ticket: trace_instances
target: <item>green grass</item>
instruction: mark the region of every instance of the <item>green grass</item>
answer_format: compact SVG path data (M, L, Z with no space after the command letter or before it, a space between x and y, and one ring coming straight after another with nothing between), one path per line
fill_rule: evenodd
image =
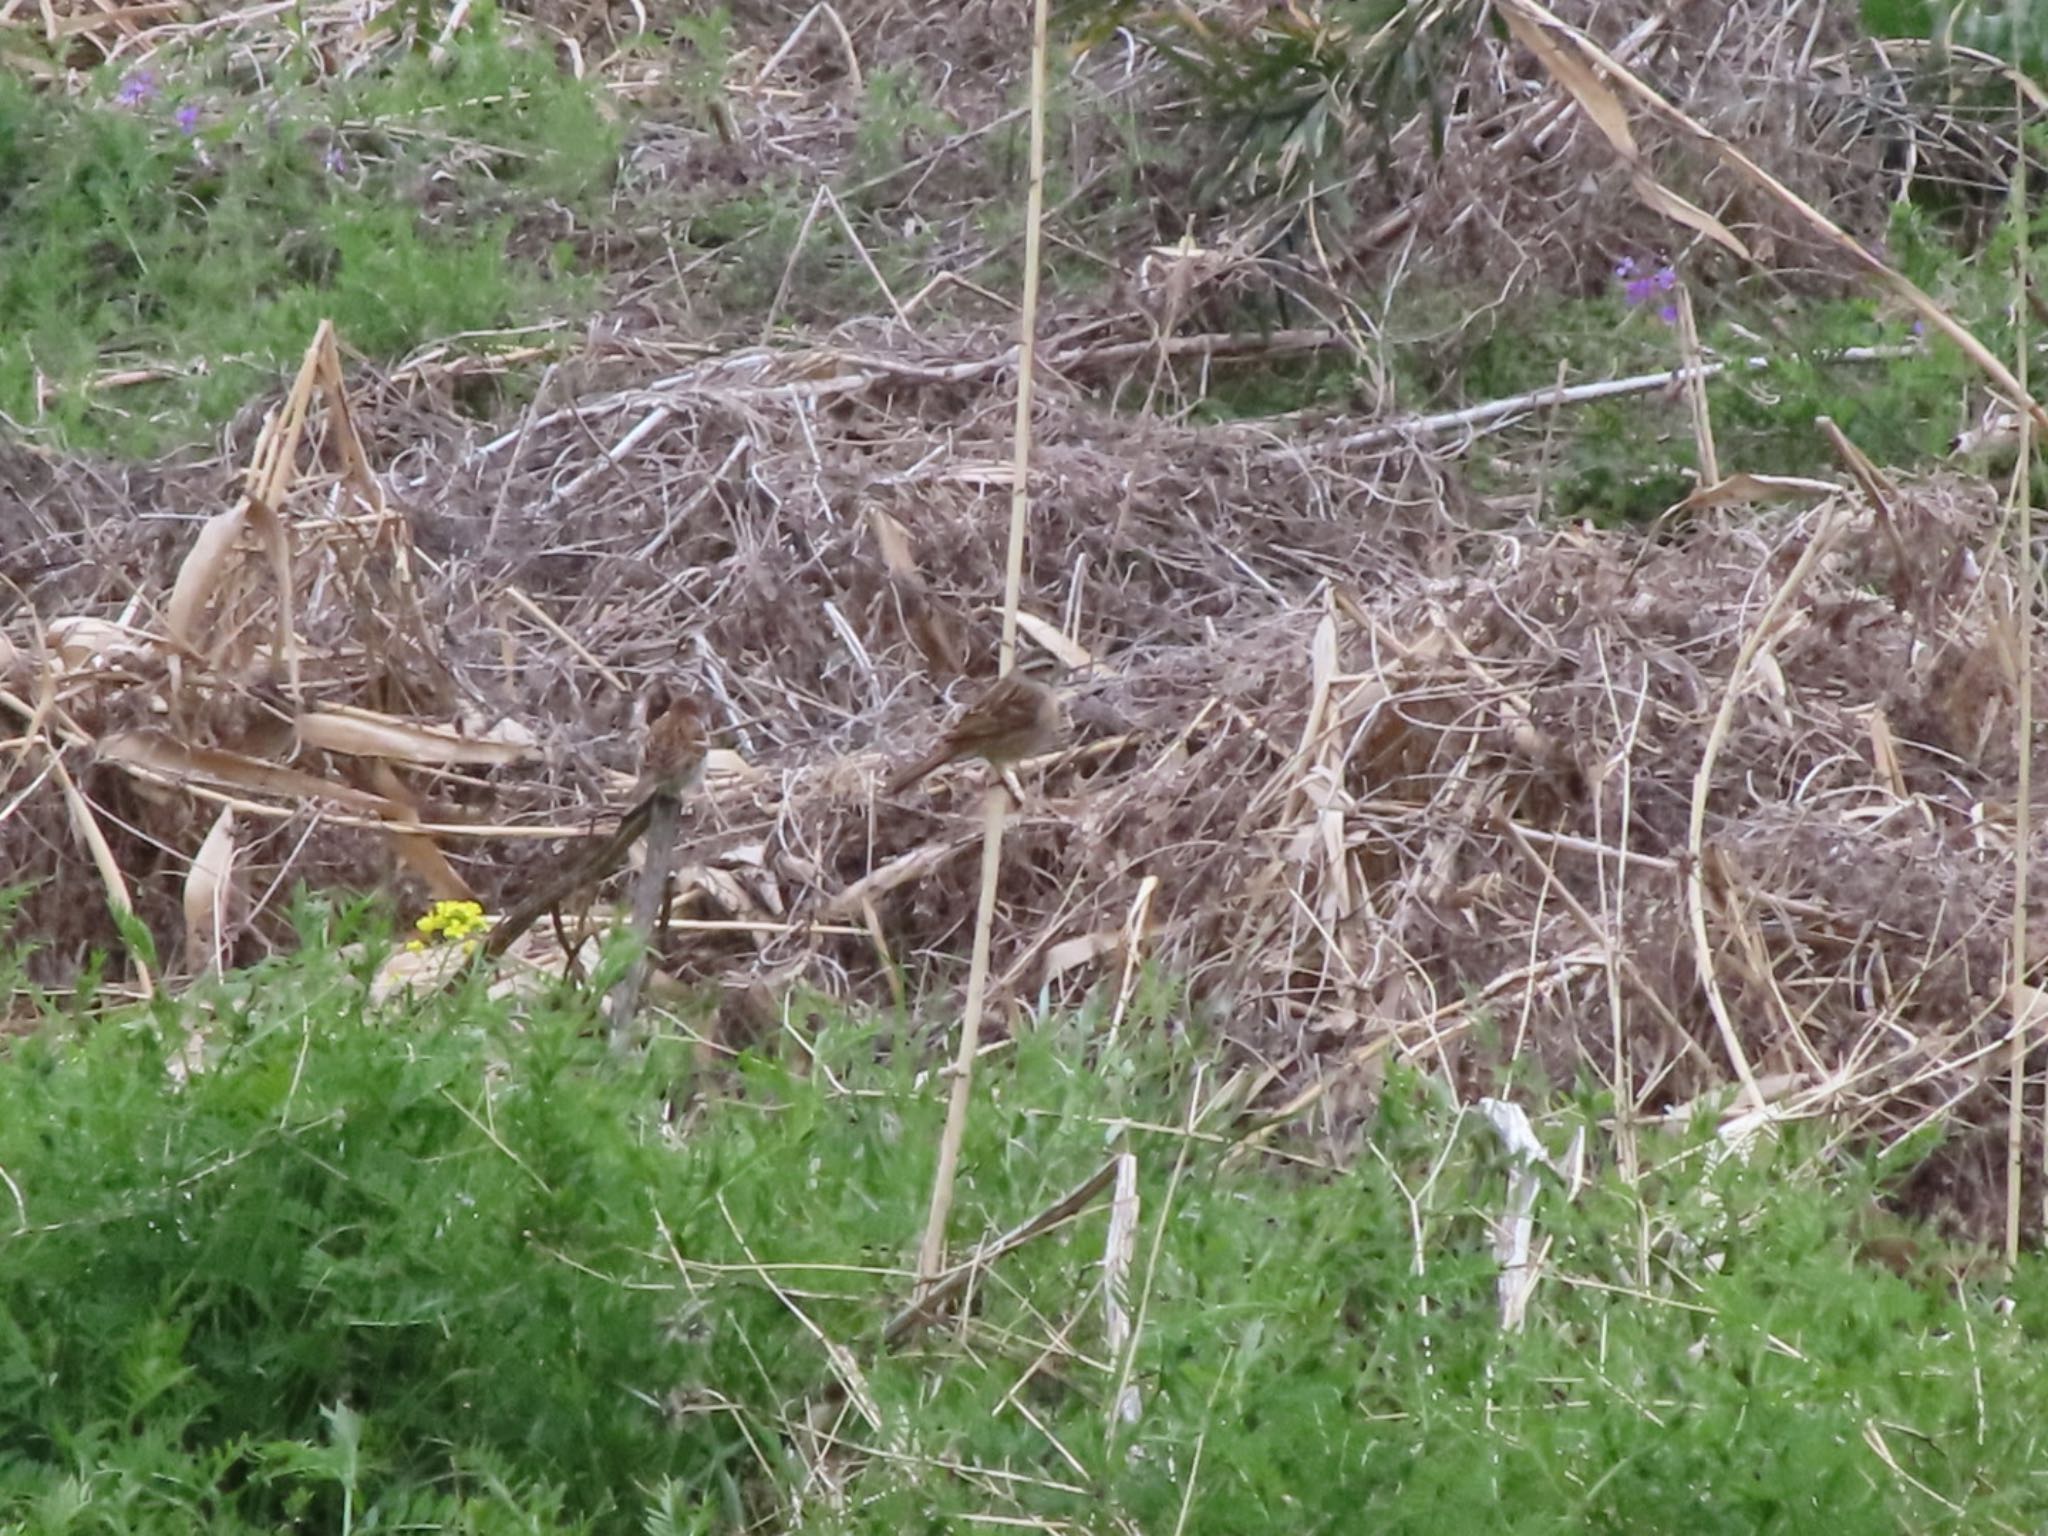
M1801 1139L1712 1169L1691 1133L1652 1136L1635 1186L1604 1170L1575 1204L1550 1182L1536 1208L1551 1267L1521 1335L1498 1330L1489 1229L1509 1172L1494 1135L1424 1079L1395 1076L1354 1165L1224 1164L1217 1143L1170 1132L1215 1085L1202 1045L1143 1018L1113 1046L1087 1016L1042 1024L985 1064L971 1121L954 1230L965 1238L1005 1229L1049 1205L1123 1146L1136 1154L1142 1211L1131 1278L1139 1419L1112 1429L1115 1366L1102 1330L1102 1205L997 1264L959 1318L891 1350L879 1343L921 1228L943 1103L882 1020L837 1017L811 1045L696 1083L693 1108L670 1129L660 1107L692 1077L686 1049L664 1042L630 1065L609 1058L573 995L514 1011L470 989L419 1005L372 1008L363 985L386 940L351 953L343 921L309 908L304 953L155 1008L58 1008L0 1064L0 1528L39 1532L804 1530L962 1530L971 1514L1166 1531L1876 1532L2036 1528L2048 1516L2035 1407L2048 1387L2041 1264L2010 1282L2015 1314L1853 1260L1850 1228L1871 1176L1804 1158ZM837 1413L839 1503L813 1482L790 1416L832 1398L839 1377L813 1329L847 1349L881 1421ZM1554 1149L1581 1123L1604 1148L1596 1099L1553 1103L1538 1125ZM195 1024L207 1038L206 1069L179 1086L166 1067Z
M565 309L586 292L564 250L542 238L516 238L550 198L574 207L599 195L615 160L619 131L589 88L560 74L546 52L517 45L482 6L443 70L409 54L349 80L319 80L289 63L258 82L225 54L202 54L122 77L105 71L94 93L70 100L0 76L0 412L55 431L67 444L147 455L203 434L299 357L321 317L334 320L346 345L388 359L431 337L510 326ZM97 376L135 366L170 370L172 378L120 389L93 388ZM39 374L47 405L36 412Z

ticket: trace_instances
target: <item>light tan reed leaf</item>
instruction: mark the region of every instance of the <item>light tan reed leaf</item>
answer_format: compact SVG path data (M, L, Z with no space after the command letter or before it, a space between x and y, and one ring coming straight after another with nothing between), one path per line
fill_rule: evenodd
M58 780L75 830L90 852L110 904L118 914L134 915L134 905L124 875L99 825L97 817L66 769L60 755L53 752L47 757L53 773ZM147 963L141 954L131 954L144 996L153 996L156 988Z
M392 817L403 816L403 810L382 797L308 773L221 749L187 746L163 731L146 729L120 733L100 743L100 756L125 767L174 782L202 782L274 798L326 800L365 814Z
M1698 487L1678 504L1678 511L1695 511L1749 503L1820 498L1837 493L1841 487L1830 481L1804 477L1737 472L1709 485Z
M1120 928L1081 934L1059 941L1047 950L1043 963L1042 984L1049 985L1067 972L1115 952L1121 943L1123 935Z
M1563 45L1533 17L1510 5L1501 12L1513 35L1534 53L1550 74L1573 96L1631 171L1632 184L1639 199L1655 211L1701 233L1745 260L1751 257L1745 245L1715 217L1654 179L1643 165L1624 104L1582 53Z
M307 746L346 754L437 766L468 765L496 766L525 761L534 753L514 742L484 740L365 709L342 707L305 712L296 719L300 740Z
M1018 627L1068 668L1078 670L1089 667L1094 660L1092 652L1067 638L1057 626L1037 615L1021 609L1017 615Z
M182 891L188 968L216 972L224 967L230 910L233 904L236 857L233 807L223 807L193 860Z
M474 900L476 894L449 863L436 841L428 834L394 831L387 833L397 860L420 878L434 900ZM376 791L403 809L405 819L416 822L424 820L417 803L388 762L375 758L368 765L370 780Z
M1716 217L1657 181L1645 171L1638 169L1632 174L1632 186L1640 200L1652 210L1699 232L1743 260L1753 260L1752 254L1744 243Z
M233 550L247 524L250 503L245 498L232 508L206 520L180 567L165 609L166 626L173 640L194 655L207 656L208 650L198 625L209 601L219 594L231 569Z
M153 647L153 642L146 636L115 622L91 616L62 616L51 621L45 630L61 673L74 673L117 664L147 654Z
M913 554L907 533L898 522L878 507L869 507L868 519L889 574L905 580L921 581L921 573Z
M271 562L273 579L276 585L273 634L273 653L275 661L285 670L292 697L298 697L300 683L299 660L295 633L293 580L289 539L282 519L270 503L254 500L250 507L251 520L263 541Z

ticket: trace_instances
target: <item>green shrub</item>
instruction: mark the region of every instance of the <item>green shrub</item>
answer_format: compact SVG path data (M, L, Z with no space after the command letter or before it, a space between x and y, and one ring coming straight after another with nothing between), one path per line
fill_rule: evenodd
M154 452L225 418L304 350L320 317L334 318L345 344L389 358L433 336L508 326L565 303L577 292L551 250L540 259L515 259L508 248L517 225L550 199L589 200L605 183L618 139L588 86L561 76L545 53L515 45L481 6L444 69L402 53L385 69L342 80L300 80L290 67L259 80L240 75L230 55L207 53L101 81L98 93L75 100L37 91L18 78L0 75L0 413L35 422L40 374L49 423L73 443ZM169 376L124 388L93 388L97 375L142 366Z
M470 986L419 1004L371 1007L364 986L382 943L351 955L307 919L307 950L180 1003L55 1017L0 1060L0 1528L36 1531L950 1531L981 1517L1143 1531L1627 1532L2036 1528L2048 1515L2031 1422L2048 1378L2036 1314L2048 1291L2033 1260L2010 1285L2016 1317L1991 1313L1973 1287L1911 1282L1852 1259L1852 1221L1873 1183L1852 1168L1820 1178L1801 1138L1711 1168L1696 1134L1648 1134L1636 1183L1601 1173L1574 1204L1549 1180L1536 1210L1548 1266L1523 1333L1500 1332L1490 1234L1509 1170L1495 1137L1427 1080L1396 1074L1348 1172L1296 1159L1225 1168L1213 1124L1177 1131L1214 1091L1199 1040L1168 1041L1164 1013L1128 1019L1118 1047L1088 1015L1030 1026L980 1074L954 1220L956 1250L1045 1209L1123 1147L1136 1157L1141 1218L1125 1295L1137 1323L1134 1423L1114 1413L1121 1367L1103 1335L1103 1202L990 1266L958 1312L885 1347L923 1217L946 1090L874 1022L832 1022L790 1064L748 1056L671 1122L662 1109L690 1074L676 1041L628 1064L607 1054L574 996L511 1007ZM1559 1107L1542 1132L1552 1146L1601 1118L1595 1103ZM193 1026L206 1042L203 1071L173 1074Z

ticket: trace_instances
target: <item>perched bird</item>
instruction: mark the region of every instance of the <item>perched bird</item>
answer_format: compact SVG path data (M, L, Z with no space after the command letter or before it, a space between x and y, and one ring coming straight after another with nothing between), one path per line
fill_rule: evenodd
M931 751L888 779L884 793L895 794L907 789L943 765L968 757L980 757L999 767L1051 749L1061 736L1059 700L1048 686L1014 670L1000 678L962 712Z
M647 727L640 777L632 799L636 805L658 792L679 799L695 791L702 783L706 757L705 709L695 696L658 679L650 686L646 698Z
M615 1049L624 1049L649 969L656 923L676 857L681 818L681 799L702 785L707 747L704 706L695 695L657 679L646 693L646 733L640 778L635 792L634 807L621 830L645 808L646 859L634 885L630 924L641 950L609 997L608 1033Z

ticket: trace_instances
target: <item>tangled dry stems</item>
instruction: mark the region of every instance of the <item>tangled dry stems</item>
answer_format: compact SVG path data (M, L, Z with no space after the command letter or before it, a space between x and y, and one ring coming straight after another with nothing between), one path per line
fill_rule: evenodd
M1451 519L1414 450L1359 456L1338 439L1106 420L1058 397L1047 405L1026 585L1034 612L1092 656L1072 695L1073 745L1038 771L1009 843L995 953L996 998L1013 1010L1127 991L1132 960L1158 965L1290 1095L1405 1053L1477 1089L1515 1057L1562 1081L1591 1070L1635 1112L1686 1102L1729 1077L1685 939L1686 816L1709 721L1731 687L1738 701L1711 787L1707 853L1717 973L1756 1069L1798 1104L1851 1108L1867 1133L1889 1139L1935 1114L1990 1123L1989 1054L2007 1029L2016 635L1995 503L1979 485L1934 481L1900 492L1884 523L1866 503L1702 521L1661 534ZM452 872L497 909L608 817L632 765L631 698L641 679L680 667L706 687L737 757L691 814L676 916L663 953L675 974L758 999L760 982L884 998L894 969L943 977L966 945L979 770L959 768L892 802L875 785L943 719L948 632L971 677L991 671L1004 484L999 369L971 388L916 357L821 405L815 382L861 372L852 358L714 359L679 382L534 423L514 443L414 436L391 549L369 559L353 544L367 518L345 474L304 474L280 510L292 538L304 703L293 703L264 643L276 615L262 542L251 536L215 607L239 638L210 673L161 635L175 549L150 514L195 493L193 476L123 488L138 517L64 519L94 489L84 468L15 460L40 483L39 608L126 622L129 635L58 663L15 626L14 716L84 783L144 917L170 939L185 867L215 816L205 765L92 761L94 743L138 729L303 770L486 835L442 837ZM283 937L277 897L292 882L386 884L422 902L429 868L335 804L277 795L239 852L243 959ZM89 880L62 797L19 756L5 831L14 867L45 878L24 913L58 972L113 936L79 896ZM395 752L293 750L293 719L347 705L537 747L517 765L428 768ZM1823 515L1846 528L1747 678L1728 670L1778 578ZM335 417L309 416L310 461L346 459ZM893 519L916 565L891 570L876 516ZM657 411L667 415L618 460L604 451ZM410 622L396 573L409 568L424 622Z
M1707 847L1715 970L1753 1064L1795 1108L1834 1108L1878 1142L1944 1118L1959 1150L1928 1173L1966 1214L1994 1206L1991 1069L2011 1019L2013 583L1983 487L1918 483L1880 518L1868 504L1695 523L1667 535L1546 527L1462 493L1449 463L1414 444L1364 450L1342 420L1202 427L1103 414L1102 398L1169 406L1234 357L1357 344L1337 278L1365 264L1398 284L1417 262L1553 286L1604 278L1612 249L1660 242L1573 113L1489 43L1468 60L1469 109L1439 162L1408 131L1394 177L1353 187L1358 226L1288 264L1209 257L1268 248L1255 218L1136 310L1066 314L1048 327L1026 606L1094 658L1072 703L1076 744L1039 774L1009 842L994 975L1010 1009L1127 995L1137 960L1186 978L1191 1002L1268 1072L1266 1096L1342 1129L1356 1089L1393 1054L1423 1058L1470 1087L1520 1059L1563 1081L1590 1070L1635 1113L1687 1102L1729 1075L1685 936L1686 816L1710 720L1731 688L1738 704L1710 789ZM139 912L170 951L194 854L217 821L220 778L92 759L123 731L300 767L385 809L240 788L232 956L283 941L281 899L295 881L388 888L403 905L466 888L500 909L618 809L639 683L680 665L710 692L735 759L690 816L689 847L667 964L732 996L728 1047L760 1019L761 982L882 998L905 972L945 974L964 949L974 876L974 769L892 802L873 793L884 770L935 732L944 696L992 668L1013 350L993 304L986 328L855 321L810 348L677 345L690 320L654 281L614 331L566 361L554 394L486 440L449 407L457 371L430 358L350 376L352 421L317 405L282 517L292 543L299 697L256 643L278 616L258 543L243 550L210 661L178 648L161 621L199 519L219 513L253 433L231 433L228 462L125 472L6 447L8 574L20 596L5 705L17 726L0 848L34 889L22 914L51 979L116 941L52 761L80 780ZM1690 5L1590 19L1625 61L1691 61L1690 108L1853 228L1886 146L1865 132L1772 135L1771 101L1800 123L1818 98L1873 89L1867 63L1772 9ZM821 21L788 50L761 38L746 57L802 89L734 88L736 139L648 128L632 162L643 180L805 162L823 178L852 154L849 48ZM339 704L534 745L521 763L487 768L309 748L293 726L309 708ZM945 104L971 129L909 159L915 192L884 174L873 195L916 200L966 252L956 151L1011 112L989 75L960 71ZM1775 580L1824 514L1849 527L1749 676L1729 671ZM1324 307L1321 325L1256 339L1195 333L1242 304L1249 269ZM1727 193L1700 199L1785 267L1800 236ZM945 35L1015 60L1014 21L988 13ZM59 666L51 620L120 622ZM478 836L378 832L391 808ZM371 507L345 465L359 451L391 507ZM930 17L889 46L933 48ZM1130 70L1104 90L1161 91Z

